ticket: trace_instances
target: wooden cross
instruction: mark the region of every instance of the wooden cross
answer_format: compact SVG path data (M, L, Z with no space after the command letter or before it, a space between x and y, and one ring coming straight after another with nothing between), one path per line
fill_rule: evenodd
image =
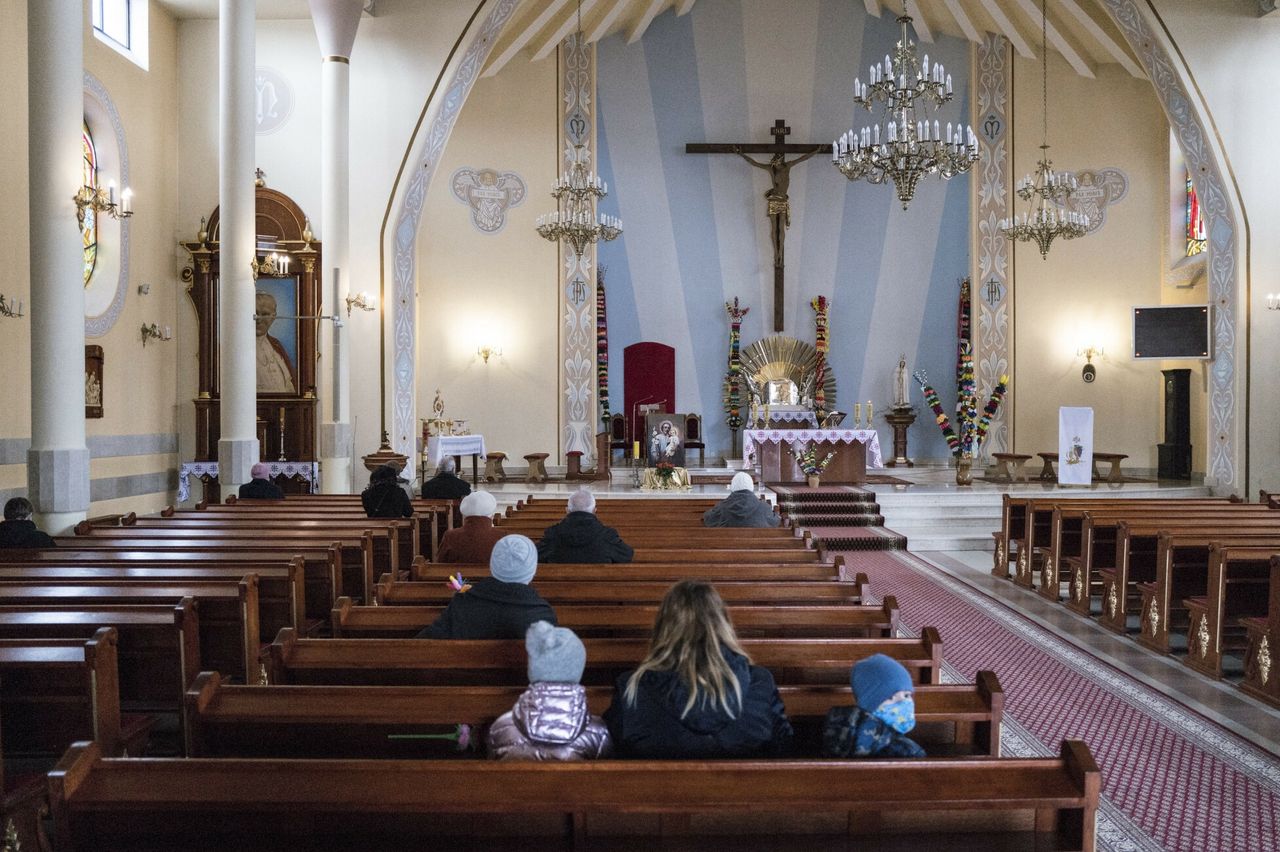
M752 165L770 173L772 186L764 195L767 203L766 214L770 221L774 256L774 331L783 331L784 313L784 301L785 235L790 223L789 186L791 167L819 153L832 153L831 144L804 144L786 143L785 138L792 132L783 119L778 119L769 130L775 141L768 143L686 143L686 153L713 154L737 154ZM766 163L753 159L747 154L770 154L770 158ZM787 161L786 154L800 155Z

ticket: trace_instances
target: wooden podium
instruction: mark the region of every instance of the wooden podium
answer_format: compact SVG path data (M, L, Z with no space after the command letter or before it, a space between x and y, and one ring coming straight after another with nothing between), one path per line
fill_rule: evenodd
M840 442L819 440L805 443L814 445L820 459L830 452L836 453L821 476L823 484L860 485L866 482L866 445L860 441ZM760 471L761 482L772 485L805 484L807 478L790 452L791 441L763 442L755 445Z

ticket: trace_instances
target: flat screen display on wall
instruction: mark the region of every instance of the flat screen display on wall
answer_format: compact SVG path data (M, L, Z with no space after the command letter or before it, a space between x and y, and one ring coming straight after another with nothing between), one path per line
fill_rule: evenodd
M1133 307L1134 357L1141 359L1169 359L1173 358L1204 359L1211 358L1212 312L1208 304L1191 305Z

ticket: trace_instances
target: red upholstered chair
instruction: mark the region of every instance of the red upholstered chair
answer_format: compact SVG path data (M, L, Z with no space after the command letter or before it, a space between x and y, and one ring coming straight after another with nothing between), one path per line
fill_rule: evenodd
M699 450L699 467L705 467L705 445L702 432L702 417L698 414L688 414L685 419L685 451L695 449Z
M609 437L609 449L611 458L614 451L622 450L624 462L632 448L626 415L620 413L616 413L610 416Z

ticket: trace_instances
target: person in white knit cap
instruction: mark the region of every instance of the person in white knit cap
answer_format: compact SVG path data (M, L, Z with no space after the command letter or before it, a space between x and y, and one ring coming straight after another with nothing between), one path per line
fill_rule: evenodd
M749 473L741 471L734 475L729 486L730 495L703 514L703 522L705 527L747 527L756 528L775 527L780 524L780 518L768 503L758 498L754 492L754 483Z
M491 727L488 736L488 756L495 759L554 760L575 760L608 757L612 751L609 733L602 719L588 712L586 692L580 684L586 661L585 647L573 631L541 621L530 626L525 638L530 686L518 699L512 710L499 717Z
M496 498L488 491L475 491L462 499L459 509L462 516L462 525L446 532L441 539L438 552L432 561L439 563L470 563L487 564L495 544L508 533L505 529L493 527L493 517L497 510Z
M523 638L529 625L537 621L557 622L554 610L529 584L534 578L537 568L537 552L534 543L527 536L512 534L502 538L494 545L489 561L489 576L467 581L454 595L445 610L436 621L419 633L417 638L432 639L516 639Z

